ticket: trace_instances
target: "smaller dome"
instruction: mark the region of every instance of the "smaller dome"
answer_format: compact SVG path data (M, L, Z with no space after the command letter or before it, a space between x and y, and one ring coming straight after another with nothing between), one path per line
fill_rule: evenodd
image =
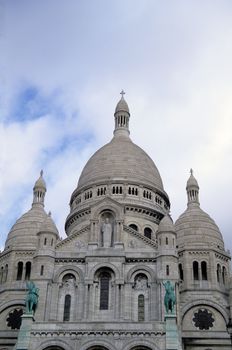
M42 171L41 169L40 176L37 181L36 181L33 189L35 190L36 189L41 188L39 189L44 189L46 192L46 184L43 178L43 169Z
M43 208L43 207L38 206L33 207L27 212L20 217L12 227L8 235L5 246L7 247L13 245L18 247L20 246L34 248L37 246L37 234L40 230L41 225L45 220L47 215Z
M187 208L183 214L178 218L175 224L175 230L177 234L177 242L179 246L185 245L201 247L205 245L208 246L216 243L216 246L224 249L224 245L222 236L220 231L218 227L212 218L200 208L199 199L199 187L197 181L193 175L192 168L190 172L191 174L189 179L188 179L186 188L188 201Z
M56 233L54 234L59 235L58 230L52 218L51 219L51 214L49 211L49 213L42 224L41 225L39 232L47 232Z
M173 232L175 231L173 222L170 216L171 215L165 215L163 219L161 221L158 228L158 233L165 232Z
M120 112L128 112L126 113L131 114L129 113L129 109L128 105L123 96L126 93L122 90L121 94L122 96L120 100L116 106L115 113Z
M215 244L221 247L224 247L223 239L220 231L213 219L198 206L189 206L186 210L177 220L175 224L175 227L177 235L177 241L179 245L185 244L189 244L193 246L195 241L195 245L204 245L204 243L211 244L215 241Z

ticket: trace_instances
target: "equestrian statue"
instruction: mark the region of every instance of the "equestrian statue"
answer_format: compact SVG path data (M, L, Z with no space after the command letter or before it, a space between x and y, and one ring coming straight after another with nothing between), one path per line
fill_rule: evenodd
M28 283L27 281L27 286L28 290L27 295L25 300L26 306L26 313L31 314L35 312L36 307L38 303L38 298L39 296L38 291L39 293L39 288L36 288L35 283L31 281L29 281Z
M174 289L174 285L169 281L165 281L167 282L163 282L163 284L165 288L165 293L166 291L164 298L164 303L166 312L168 315L169 311L174 314L174 307L176 303L176 298Z

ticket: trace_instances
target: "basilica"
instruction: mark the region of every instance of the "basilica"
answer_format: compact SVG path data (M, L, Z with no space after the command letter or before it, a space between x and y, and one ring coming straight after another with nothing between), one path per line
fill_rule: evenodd
M0 350L190 350L232 350L232 290L230 268L230 254L225 248L221 232L212 218L200 206L198 182L191 171L186 187L187 208L183 202L183 213L174 223L170 215L170 201L159 172L152 159L138 146L131 141L129 129L130 112L123 93L114 113L115 126L112 140L97 151L88 161L70 198L70 211L65 223L66 238L61 238L50 213L46 213L46 176L42 171L34 186L31 208L17 220L9 232L3 250L0 255Z

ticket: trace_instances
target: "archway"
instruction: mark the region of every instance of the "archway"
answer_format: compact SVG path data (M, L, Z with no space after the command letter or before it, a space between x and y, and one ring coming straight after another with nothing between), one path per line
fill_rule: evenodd
M130 349L133 350L150 350L152 349L146 346L137 346Z
M59 346L53 345L48 347L47 347L43 350L63 350L65 349Z
M107 348L103 346L100 346L96 345L98 346L93 346L87 349L90 350L109 350Z

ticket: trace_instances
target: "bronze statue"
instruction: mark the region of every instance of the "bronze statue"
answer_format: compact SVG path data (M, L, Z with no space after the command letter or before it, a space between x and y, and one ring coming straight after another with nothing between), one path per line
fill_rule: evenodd
M36 307L38 303L38 298L39 296L38 291L39 293L39 288L36 288L34 282L30 281L26 283L28 284L27 285L28 291L25 301L26 305L26 313L28 313L30 314L35 312Z
M175 294L174 287L170 281L165 281L167 282L163 282L163 284L165 288L166 294L165 292L164 303L166 311L166 313L169 313L169 310L172 313L174 313L174 307L176 303L176 299Z

